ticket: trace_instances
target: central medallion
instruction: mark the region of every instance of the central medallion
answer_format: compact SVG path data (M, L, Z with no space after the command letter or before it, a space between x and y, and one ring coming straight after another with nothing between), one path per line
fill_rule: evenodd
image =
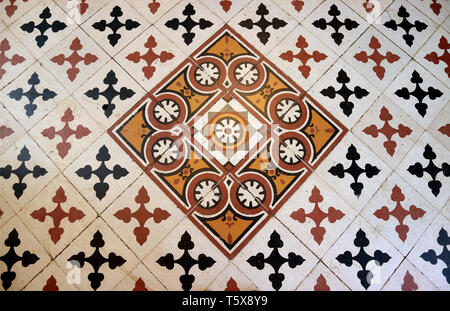
M233 258L252 239L255 234L283 205L342 138L347 130L318 103L229 27L225 26L205 43L122 117L109 129L109 133L115 140L146 173L177 205L204 234L229 258Z

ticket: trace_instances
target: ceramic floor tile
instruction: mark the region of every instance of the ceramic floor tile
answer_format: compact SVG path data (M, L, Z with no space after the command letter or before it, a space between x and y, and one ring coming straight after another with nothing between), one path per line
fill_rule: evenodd
M390 278L383 288L384 291L435 291L437 288L412 264L406 259L405 259L400 266Z
M98 218L81 233L55 260L59 267L68 271L68 278L81 290L86 291L99 290L103 291L112 290L123 278L127 276L138 263L138 259L109 227L102 219ZM97 260L92 258L99 258L100 255L103 259Z
M305 278L297 289L297 291L348 291L349 289L344 283L335 276L333 272L326 267L321 261L319 263L308 276L309 277Z
M126 276L114 289L118 291L162 291L166 290L163 285L159 282L147 268L141 263L133 269L133 271Z
M0 238L0 289L35 291L103 290L108 291L241 291L448 290L447 226L450 219L449 116L448 48L450 18L448 0L201 0L197 1L165 0L0 0ZM11 244L19 257L3 256Z
M448 269L449 269L448 254L449 235L448 234L450 222L440 214L434 221L419 241L413 251L408 255L407 259L431 280L438 289L448 291L450 288Z
M394 172L382 186L363 210L361 214L367 221L375 227L377 231L387 239L405 256L408 254L426 229L437 214L437 210L434 208L424 199L403 179Z
M50 0L44 0L10 26L8 29L24 42L27 42L26 46L30 50L34 57L39 58L55 47L59 42L76 29L76 25L65 12L52 1Z
M449 81L450 73L448 55L450 35L445 28L439 28L431 37L425 44L421 50L417 54L415 59L436 77L448 87L449 85Z
M153 26L145 31L118 54L114 58L146 91L150 91L168 74L178 66L185 57L180 50L165 37L156 27Z
M450 198L450 183L449 178L450 176L448 158L448 150L427 133L424 133L399 166L396 171L404 178L408 180L411 185L417 189L422 189L421 193L436 209L441 209Z
M395 78L398 74L410 60L412 59L374 27L370 27L349 49L344 56L344 59L375 85L379 90L383 91Z
M423 133L424 129L417 124L414 120L410 118L387 97L382 94L377 101L365 114L358 123L351 131L362 141L366 143L368 147L388 165L394 169L401 161Z
M0 106L0 153L2 153L12 145L16 141L20 139L25 133L24 128L11 116L6 109Z
M164 239L160 246L155 249L142 261L157 278L168 290L177 291L185 290L184 291L205 289L217 276L225 267L228 263L226 257L188 220L184 220L167 236Z
M143 174L102 213L102 217L113 229L137 256L142 259L180 222L184 215L170 199L151 181L147 175Z
M420 65L412 60L391 84L385 92L386 95L392 99L392 101L402 108L407 114L424 128L428 127L431 123L438 115L440 111L444 106L448 106L450 99L450 90Z
M274 2L253 0L237 15L228 24L235 29L260 51L265 54L268 53L284 39L284 37L294 29L297 23L293 20L279 7Z
M352 133L347 134L339 145L319 167L315 172L349 203L355 209L360 211L375 193L381 185L391 173L391 169L360 141Z
M73 97L68 97L63 101L58 103L57 107L37 124L29 133L45 152L52 161L62 170L63 170L79 157L103 132L101 128L79 104Z
M283 226L275 219L271 219L248 245L244 248L236 258L234 262L253 283L258 284L258 289L269 291L293 291L300 283L311 271L319 260L294 236Z
M50 255L54 258L80 234L89 224L95 220L97 214L63 175L59 175L47 186L30 202L18 214L21 219L34 235L40 237L40 242Z
M444 107L428 128L427 132L440 142L442 145L448 149L450 149L450 122L449 118L450 112L450 105L446 104Z
M222 20L199 1L192 3L181 1L156 22L155 25L158 29L161 32L176 44L180 50L186 53L186 56L194 51L223 25Z
M106 5L110 1L106 0L94 0L96 1L90 0L52 0L57 4L64 10L73 22L79 25L83 23L99 10Z
M48 72L41 64L35 63L2 90L0 92L0 100L4 103L5 107L21 124L25 129L29 130L34 126L47 114L56 107L57 103L62 101L68 96L68 92L64 88L53 75Z
M154 0L147 0L143 1L127 0L137 11L151 23L154 24L158 20L164 16L167 12L169 10L181 0L166 0L162 1Z
M50 258L39 243L16 216L14 217L0 229L0 255L1 253L0 268L1 281L0 291L17 291L23 289L43 268L49 264Z
M419 1L409 1L436 23L441 24L448 17L450 13L446 1L438 0L423 0Z
M332 49L335 53L340 55L344 53L369 26L367 22L342 2L338 1L326 0L309 15L302 23L311 33L315 34L317 38L321 39L325 45Z
M43 152L29 135L25 135L1 155L0 160L0 171L1 183L0 194L10 205L16 212L18 211L41 191L59 172L51 160L45 156Z
M356 211L352 208L335 192L314 173L292 197L288 200L283 208L277 213L276 217L299 239L317 256L321 258L330 247L347 228L356 216ZM299 202L305 202L300 205Z
M55 291L78 291L77 287L73 284L71 284L70 279L68 279L67 271L62 270L56 263L52 262L23 289L25 291L46 291L50 292Z
M103 7L88 20L81 25L81 28L92 38L112 57L124 48L147 28L149 27L149 23L124 0L118 0L109 3Z
M358 217L328 252L322 260L350 289L359 291L368 290L378 290L385 284L389 277L399 265L404 257L370 225L363 218Z
M258 290L256 286L233 264L230 263L219 275L214 281L208 288L208 290L215 291L254 291Z
M75 91L80 86L106 63L110 58L100 47L97 43L90 38L87 34L82 31L75 31L58 44L57 48L49 51L46 55L41 58L44 67L53 74L64 87L71 93Z
M426 42L427 38L433 34L437 28L436 24L413 6L407 0L396 0L388 7L384 13L380 16L375 25L378 30L384 34L411 56L415 55L422 46Z
M312 86L333 64L337 59L336 54L326 46L317 40L314 35L301 25L298 25L288 36L269 53L268 58L286 74L295 80L304 90L309 90Z
M376 100L381 92L375 87L351 66L340 58L321 78L309 91L308 93L319 102L331 113L350 130L366 111Z
M116 199L142 172L137 165L131 162L122 163L121 159L126 156L108 135L104 134L95 142L79 157L68 167L65 169L64 174L73 185L77 188L96 210L99 214Z

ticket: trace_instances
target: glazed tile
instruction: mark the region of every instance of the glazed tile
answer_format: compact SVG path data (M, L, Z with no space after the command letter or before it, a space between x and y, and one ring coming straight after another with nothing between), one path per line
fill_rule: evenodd
M405 256L408 254L426 229L437 214L437 210L430 206L430 204L403 179L394 172L381 187L364 209L361 214L368 222L374 226L377 231L382 235Z
M92 208L69 182L63 175L59 175L50 183L31 201L17 214L33 234L40 237L40 242L50 255L54 258L76 238L89 224L95 220L97 214Z
M101 218L97 218L94 222L87 227L55 260L59 267L67 273L67 278L82 291L89 291L96 290L105 291L112 290L122 279L128 275L137 264L138 260L135 256ZM92 256L97 259L99 255L105 260L92 260Z
M367 290L379 290L385 284L389 277L399 265L404 257L370 225L360 217L358 217L327 253L322 261L352 290L362 291Z
M42 190L59 172L57 168L50 159L46 157L44 153L33 140L30 136L25 135L1 155L0 160L0 174L2 185L0 189L0 196L4 198L16 212L22 208Z
M236 258L234 262L253 283L259 284L258 289L269 291L280 290L285 291L294 290L300 283L311 271L319 260L291 233L275 219L271 219L255 237L240 253Z
M308 277L304 279L300 285L296 290L299 291L348 291L349 289L344 283L335 276L333 272L326 267L321 261L318 264L308 276Z
M0 228L0 239L3 241L0 244L0 250L1 258L0 262L2 282L1 281L0 291L17 291L21 290L46 266L50 263L50 258L39 243L16 216Z
M424 129L417 124L414 120L406 115L397 105L387 97L382 94L373 106L369 109L355 126L352 131L361 141L365 142L367 146L389 166L394 169L401 161L423 133Z

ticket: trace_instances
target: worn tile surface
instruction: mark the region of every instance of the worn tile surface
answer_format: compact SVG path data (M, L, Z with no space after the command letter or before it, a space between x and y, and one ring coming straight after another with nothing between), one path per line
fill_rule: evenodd
M257 290L316 291L378 290L401 291L450 290L449 246L450 196L450 76L449 39L450 7L447 1L377 0L205 0L193 1L167 0L9 0L0 2L0 290L52 291L99 290L134 291L176 290L251 291Z

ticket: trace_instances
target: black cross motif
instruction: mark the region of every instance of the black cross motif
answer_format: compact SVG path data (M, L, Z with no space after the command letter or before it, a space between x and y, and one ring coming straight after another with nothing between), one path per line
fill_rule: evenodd
M428 166L424 168L422 164L418 162L408 168L408 172L413 175L417 176L418 178L422 178L426 172L432 179L432 180L428 182L428 186L431 190L434 196L438 197L442 184L437 178L438 174L442 172L445 177L450 177L450 165L444 162L441 168L437 167L433 162L437 157L431 146L427 144L424 151L423 156L426 160L429 160Z
M405 87L396 91L394 94L403 99L408 100L413 96L419 101L415 105L417 110L422 117L425 117L427 112L428 106L423 100L428 96L432 101L442 96L443 94L441 91L432 87L428 87L428 92L421 88L420 84L424 83L423 79L415 69L410 80L415 85L415 89L412 91L410 91Z
M103 81L104 84L108 86L106 89L100 92L99 88L95 88L86 92L85 95L94 100L98 100L100 95L104 97L108 102L102 106L102 108L106 117L109 118L112 114L116 107L116 106L113 102L116 97L120 97L120 100L125 100L130 98L135 95L134 91L125 87L120 88L120 91L117 91L114 87L118 82L115 72L112 69L107 75Z
M4 290L8 290L11 286L16 277L16 273L12 271L13 266L20 261L23 267L27 267L31 265L36 263L39 259L39 257L29 251L24 251L21 257L16 253L15 248L19 246L21 243L16 229L13 229L9 234L7 239L5 240L4 245L10 249L7 253L0 257L0 261L2 261L6 266L6 271L2 273L0 277L2 281L2 286Z
M102 32L106 30L107 27L111 29L113 33L108 35L107 37L110 43L113 47L117 44L121 36L118 32L121 28L125 27L125 29L129 31L139 27L140 23L137 22L130 19L127 19L123 24L119 19L123 14L122 10L119 6L115 6L109 15L114 19L110 22L108 24L106 20L101 20L93 24L92 27Z
M116 164L111 171L108 167L104 164L111 159L108 148L104 145L100 148L95 160L101 163L99 167L95 170L93 170L91 165L87 165L84 167L76 171L77 175L87 180L91 179L92 175L98 176L99 182L93 186L96 193L97 199L101 200L105 197L107 192L109 189L109 184L105 182L106 178L110 175L113 175L113 178L117 180L128 175L129 172L124 168Z
M17 89L12 91L8 94L10 98L19 101L24 97L28 98L28 103L24 107L27 116L29 117L33 116L37 106L34 102L41 96L43 101L47 101L57 96L56 93L46 88L41 93L37 91L36 86L40 84L39 76L36 72L33 73L27 83L32 87L28 91L24 92L22 88Z
M338 255L336 258L340 263L344 264L348 267L352 266L354 261L358 263L363 269L358 271L357 276L360 281L361 285L367 290L371 285L371 281L374 277L373 273L369 270L367 268L369 262L374 261L376 265L381 266L389 261L391 258L388 254L378 250L375 251L373 256L369 255L364 248L368 246L370 242L366 236L366 233L362 229L358 229L360 230L356 233L356 237L354 241L354 245L360 249L357 255L354 257L350 251L346 251L342 254Z
M317 28L324 30L329 26L334 29L334 33L331 34L331 37L337 45L341 45L344 38L344 34L338 31L344 26L348 31L355 29L359 26L359 23L348 18L345 19L344 22L340 21L337 17L341 15L341 13L337 6L334 4L329 8L328 14L333 17L328 23L325 18L321 18L313 22L313 25Z
M438 244L443 247L441 254L437 255L435 251L431 249L419 256L424 260L432 264L432 265L436 265L439 259L447 266L442 271L442 273L446 279L448 284L450 284L450 251L447 249L450 244L450 239L447 231L443 228L440 229L439 236L437 239Z
M0 176L6 179L10 178L12 174L17 176L18 182L13 184L14 193L17 199L18 199L22 196L24 192L28 185L22 181L30 174L36 179L43 176L47 174L47 170L37 165L31 170L26 167L26 162L31 160L31 156L26 146L24 146L20 152L17 158L22 163L19 167L13 170L11 165L8 165L0 169Z
M343 100L340 104L340 107L345 115L348 117L353 113L354 103L350 101L350 97L354 95L357 99L361 99L369 95L369 92L365 89L361 88L360 86L356 86L352 91L347 85L351 81L349 77L345 71L341 69L338 74L336 81L341 84L342 84L341 89L337 90L332 86L322 90L321 93L322 95L331 98L329 99L334 99L337 95L341 96Z
M165 26L174 30L178 29L180 25L187 31L182 35L185 44L190 45L195 37L196 34L191 31L197 26L202 30L211 27L213 23L203 18L202 18L197 22L193 20L191 16L195 15L196 12L192 4L188 3L182 13L186 17L184 21L180 22L179 18L175 18L166 22Z
M341 179L345 178L345 174L348 174L352 176L354 180L350 185L350 187L354 192L355 195L359 197L361 194L364 187L363 183L358 181L359 177L364 173L369 179L378 174L380 171L377 167L370 164L366 164L364 169L359 166L357 162L361 158L359 153L357 151L356 147L352 144L348 149L346 156L346 158L352 162L348 168L344 168L343 164L339 163L328 170L332 175L336 176Z
M384 26L395 31L399 28L401 28L407 33L402 36L407 45L410 47L413 45L415 37L410 34L411 30L415 28L419 32L424 30L428 27L424 22L417 21L413 24L406 19L411 16L405 7L401 6L398 12L398 16L403 19L399 24L393 19L384 23Z
M292 252L288 253L288 258L283 257L279 252L279 249L283 247L284 244L280 237L280 235L274 230L270 237L270 239L268 243L268 247L273 249L270 255L266 259L263 253L259 253L254 256L251 256L247 261L251 266L255 267L259 270L264 269L266 263L274 269L274 273L269 274L269 280L272 284L272 287L277 291L282 287L282 283L285 279L285 275L279 272L280 268L287 262L289 266L292 269L304 263L305 259L300 256Z
M285 21L277 18L273 18L272 21L269 21L264 17L269 14L269 11L265 5L261 3L257 9L256 14L260 16L260 18L256 23L251 19L244 20L239 23L240 26L251 30L253 26L257 26L262 30L256 34L259 39L264 45L268 42L271 34L266 30L271 26L276 30L283 27L287 25Z
M95 251L87 258L85 252L81 252L72 256L67 260L71 262L74 261L82 268L86 262L87 263L90 264L95 271L88 274L88 276L92 289L96 290L100 287L102 282L104 279L104 274L99 272L100 268L105 264L108 263L108 267L112 270L123 265L127 261L119 255L117 255L111 251L106 259L101 253L99 249L105 247L105 242L102 235L100 231L97 231L94 235L90 243L91 247L95 248Z
M50 25L47 20L52 17L50 9L47 6L38 17L42 19L41 23L36 25L33 21L26 23L21 26L21 29L26 32L31 33L36 29L41 33L35 39L39 48L42 48L48 40L48 36L44 34L50 29L55 33L59 31L63 30L68 26L64 23L59 21L55 21Z
M190 234L186 231L182 236L180 241L178 244L179 249L184 251L182 256L175 260L173 254L169 253L164 256L160 257L156 262L160 265L167 268L168 270L172 270L175 264L180 266L185 270L185 274L180 276L179 279L182 285L183 290L187 291L191 290L193 284L196 276L189 274L191 268L197 265L200 270L203 271L211 267L215 264L215 260L212 258L204 254L200 254L196 260L189 254L189 250L191 250L195 247L194 242L192 242Z

